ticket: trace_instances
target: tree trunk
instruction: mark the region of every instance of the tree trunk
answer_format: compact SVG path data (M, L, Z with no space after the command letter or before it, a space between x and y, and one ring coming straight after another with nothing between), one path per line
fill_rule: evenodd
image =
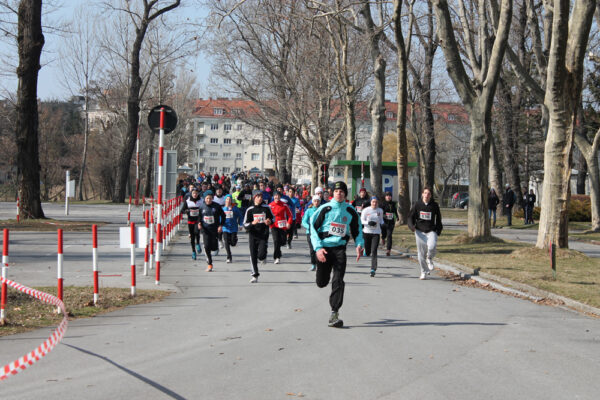
M154 164L154 160L153 153L154 155L153 147L155 135L154 130L150 129L149 132L148 152L145 171L145 178L144 197L152 197L152 192L154 179L153 178Z
M87 87L86 89L85 106L84 135L84 139L82 160L80 172L78 182L78 192L77 197L79 201L83 201L83 192L84 174L86 169L87 153L88 148L89 128L89 97L87 93Z
M38 72L40 68L40 57L44 42L41 22L42 0L23 0L19 2L18 13L18 43L19 65L17 69L18 80L16 114L17 173L18 177L18 192L20 203L20 217L24 219L33 218L44 218L40 197L40 168L38 142L38 118L37 95Z
M493 135L490 138L490 160L489 171L490 189L494 188L496 193L500 199L502 199L503 193L502 173L499 167L498 154ZM502 202L500 202L496 208L502 210Z
M377 196L382 197L382 160L383 144L384 126L386 118L385 113L385 75L386 61L380 53L374 61L375 91L370 105L370 109L372 126L371 138L370 183L372 193Z
M588 173L590 177L590 191L591 213L591 229L595 231L600 231L600 169L597 156L600 143L600 128L595 134L592 143L589 143L589 139L587 137L587 132L578 130L575 135L574 139L582 157L587 165Z
M350 161L354 160L355 156L356 142L356 132L355 109L355 103L354 92L347 92L345 98L345 108L346 130L346 159ZM344 181L348 183L351 173L351 166L344 166Z
M468 233L469 237L479 237L486 238L491 236L488 212L488 174L489 152L490 141L488 140L491 130L491 126L490 111L485 110L486 106L482 100L477 101L470 113L471 129L470 152L469 195L468 220Z
M313 160L311 160L311 184L312 194L314 194L315 188L319 186L318 175L319 171L319 167L317 162Z
M577 176L576 189L576 194L585 195L586 187L586 183L588 172L587 164L585 158L580 151L577 156L576 168L578 172Z

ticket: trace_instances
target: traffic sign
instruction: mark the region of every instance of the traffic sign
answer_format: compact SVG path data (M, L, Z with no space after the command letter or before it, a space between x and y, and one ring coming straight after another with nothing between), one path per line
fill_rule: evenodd
M168 134L173 131L176 127L177 123L177 116L175 111L171 107L164 105L158 105L151 110L148 115L148 124L151 129L155 131L160 131L160 119L161 109L164 109L164 133Z

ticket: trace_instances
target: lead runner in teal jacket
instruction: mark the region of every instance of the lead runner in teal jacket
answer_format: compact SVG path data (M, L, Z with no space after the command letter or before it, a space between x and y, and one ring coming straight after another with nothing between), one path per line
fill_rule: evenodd
M346 246L351 236L356 244L357 262L363 253L364 242L362 234L362 226L359 215L351 205L345 202L348 193L346 184L339 180L334 187L334 196L332 200L318 208L310 220L310 238L317 257L316 285L321 288L327 286L331 277L332 289L329 301L332 311L329 321L329 327L342 327L343 323L338 312L343 302L345 284L343 280L346 268ZM333 270L333 277L330 276Z

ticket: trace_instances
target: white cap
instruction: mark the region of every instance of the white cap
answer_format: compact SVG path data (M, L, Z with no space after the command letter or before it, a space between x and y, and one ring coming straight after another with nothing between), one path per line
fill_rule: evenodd
M315 194L312 198L312 201L319 200L317 201L321 201L321 200L320 196L316 195Z
M315 189L315 193L322 193L323 191L324 190L320 187L318 187Z

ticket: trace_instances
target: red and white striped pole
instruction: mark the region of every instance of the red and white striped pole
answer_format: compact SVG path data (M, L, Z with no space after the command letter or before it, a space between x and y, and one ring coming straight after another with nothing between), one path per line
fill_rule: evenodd
M57 232L58 236L57 263L57 298L63 302L63 230L59 228ZM61 309L57 307L57 312L60 313Z
M146 232L146 244L144 252L144 271L143 269L144 276L148 276L149 251L149 234L150 236L149 227L149 212L145 211L143 215L144 215L145 224Z
M17 211L16 218L17 224L20 220L20 203L19 198L18 196L16 201Z
M157 235L156 258L156 285L160 284L160 256L162 244L162 213L163 191L163 176L164 142L165 109L161 108L160 112L159 137L159 149L158 182L157 217L158 218L157 225Z
M136 292L136 273L135 256L136 236L135 227L135 223L131 222L130 226L131 234L131 297L135 296Z
M7 272L9 260L8 258L9 242L9 230L4 228L3 233L3 242L2 265L2 278L7 279ZM6 281L3 281L1 288L0 313L0 323L4 323L6 316L5 310L7 301L7 286Z
M97 305L99 298L99 288L98 273L99 275L98 268L98 256L97 251L98 247L97 228L97 224L92 225L93 246L92 250L93 262L93 297L94 305Z
M151 210L149 210L150 223L149 238L149 268L153 270L154 252L154 217L153 213L154 209L152 204Z
M140 134L139 121L138 124L137 134L136 145L136 172L135 201L135 205L139 207L139 175L140 155L140 151L139 153L140 145Z
M127 220L128 226L131 222L131 205L132 197L130 194L129 198L128 213Z

